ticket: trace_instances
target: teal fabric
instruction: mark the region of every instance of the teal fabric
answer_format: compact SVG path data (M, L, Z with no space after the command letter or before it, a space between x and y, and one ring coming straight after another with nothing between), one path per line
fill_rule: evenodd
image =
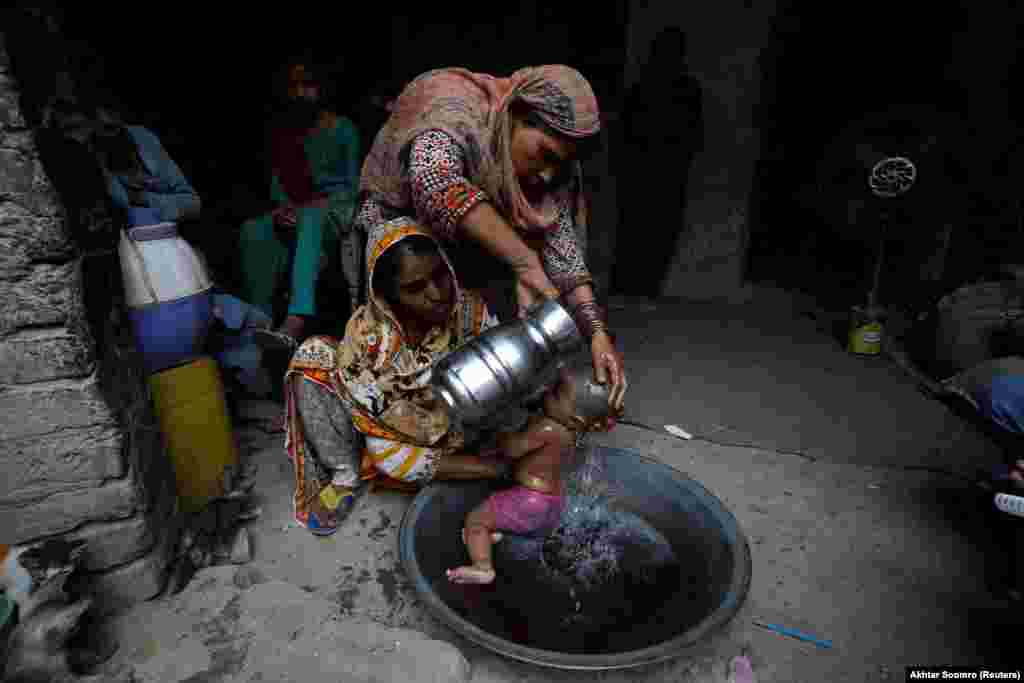
M334 127L312 133L306 140L305 149L316 191L327 194L329 199L327 208L303 208L296 211L294 251L289 259L290 246L278 239L270 213L246 222L242 228L240 241L244 298L272 316L276 283L291 263L288 315L313 316L317 313L315 296L324 255L338 250L338 234L347 231L353 219L358 195L360 144L358 131L349 119L340 116ZM276 174L271 180L271 199L281 206L287 205L288 199Z
M12 625L14 617L16 604L5 592L0 592L0 635L6 634L8 627ZM0 646L2 646L3 642L0 642Z
M318 191L327 194L343 193L354 196L358 191L360 168L360 136L355 126L348 118L340 117L333 128L316 132L308 137L305 145L307 157L310 163L314 185Z
M265 214L243 223L240 233L239 244L241 261L240 266L242 278L242 294L241 298L258 307L266 314L272 316L275 290L277 279L287 266L288 258L288 247L277 239L271 215Z
M295 249L291 275L291 282L288 315L314 316L316 312L316 304L315 295L321 269L321 260L327 250L332 249L335 242L325 229L326 210L317 208L304 208L297 211L297 228Z

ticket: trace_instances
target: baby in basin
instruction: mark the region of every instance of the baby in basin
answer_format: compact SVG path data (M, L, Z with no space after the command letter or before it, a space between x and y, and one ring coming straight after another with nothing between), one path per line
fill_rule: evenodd
M504 456L514 460L513 477L518 485L495 493L467 515L462 533L472 564L448 570L447 579L456 584L488 584L494 581L495 573L492 562L492 543L500 539L500 531L523 535L554 529L558 524L563 504L562 466L573 453L577 435L582 432L611 430L617 417L609 404L609 386L594 383L592 366L585 364L571 370L561 370L558 382L543 396L543 413L531 417L523 431L499 434L498 446Z

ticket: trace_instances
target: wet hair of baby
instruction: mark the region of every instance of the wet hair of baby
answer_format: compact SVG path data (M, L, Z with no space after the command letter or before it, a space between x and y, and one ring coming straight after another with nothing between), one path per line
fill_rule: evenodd
M602 385L595 382L593 377L594 369L591 362L577 362L570 365L569 370L570 379L574 389L575 401L575 414L585 420L589 420L607 417L611 411L609 404L610 388L608 384Z

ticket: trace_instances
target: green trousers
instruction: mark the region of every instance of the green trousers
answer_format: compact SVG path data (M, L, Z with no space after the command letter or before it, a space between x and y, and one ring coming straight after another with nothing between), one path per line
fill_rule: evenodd
M273 316L274 298L278 283L282 277L289 277L288 315L316 316L316 292L323 258L337 248L337 233L328 225L326 209L303 208L296 211L294 246L279 238L274 228L272 216L268 213L243 224L240 236L241 267L243 298ZM286 272L289 266L289 258L292 247L294 251L290 275Z

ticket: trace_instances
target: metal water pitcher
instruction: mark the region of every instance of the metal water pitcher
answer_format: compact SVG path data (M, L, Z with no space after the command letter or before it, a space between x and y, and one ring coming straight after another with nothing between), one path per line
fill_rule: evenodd
M456 422L467 425L479 425L502 410L529 397L551 379L553 370L564 359L582 348L584 341L573 319L559 301L550 299L531 310L526 318L502 324L487 331L436 363L431 378L435 394L446 406L450 415Z

